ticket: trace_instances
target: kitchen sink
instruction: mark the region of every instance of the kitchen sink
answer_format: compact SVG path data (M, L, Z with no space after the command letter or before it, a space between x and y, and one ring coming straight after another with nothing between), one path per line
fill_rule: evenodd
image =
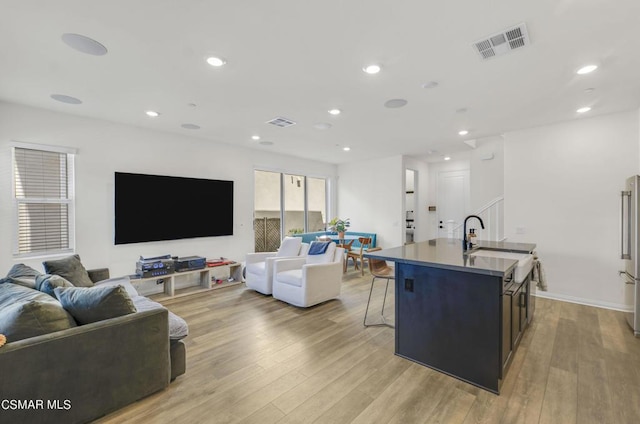
M487 250L480 248L468 254L471 256L492 258L517 260L518 262L514 271L514 278L515 282L520 283L525 280L526 277L532 269L533 265L533 254L509 252L494 250Z

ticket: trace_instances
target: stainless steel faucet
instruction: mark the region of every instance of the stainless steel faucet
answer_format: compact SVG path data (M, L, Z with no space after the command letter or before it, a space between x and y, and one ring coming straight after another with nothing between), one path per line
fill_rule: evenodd
M471 242L468 242L467 237L467 221L471 218L475 218L479 220L482 229L484 229L485 228L482 220L479 216L475 215L470 215L465 218L464 222L463 231L463 250L467 250L472 248Z

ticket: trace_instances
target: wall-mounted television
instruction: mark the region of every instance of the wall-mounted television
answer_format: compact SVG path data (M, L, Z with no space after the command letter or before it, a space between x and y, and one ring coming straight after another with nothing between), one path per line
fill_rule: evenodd
M233 235L234 187L233 181L115 172L115 245L144 242Z

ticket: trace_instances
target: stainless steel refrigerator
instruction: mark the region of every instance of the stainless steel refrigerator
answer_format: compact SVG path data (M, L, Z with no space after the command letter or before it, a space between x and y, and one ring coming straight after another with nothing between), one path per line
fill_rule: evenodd
M639 235L640 225L640 176L637 175L626 179L626 188L621 194L622 207L621 232L621 257L624 261L625 265L625 269L619 273L623 278L625 303L627 311L625 315L636 336L640 336L640 239Z

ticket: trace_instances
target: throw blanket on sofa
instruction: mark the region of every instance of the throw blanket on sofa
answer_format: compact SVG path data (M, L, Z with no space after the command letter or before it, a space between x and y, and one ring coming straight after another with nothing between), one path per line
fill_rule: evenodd
M310 246L308 253L308 255L320 255L325 253L327 249L327 248L331 242L329 241L313 241Z

